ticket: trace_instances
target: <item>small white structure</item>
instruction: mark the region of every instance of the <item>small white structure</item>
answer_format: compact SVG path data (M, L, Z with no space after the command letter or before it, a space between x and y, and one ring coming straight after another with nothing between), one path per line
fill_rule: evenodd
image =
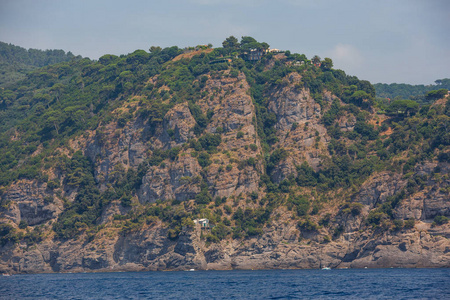
M295 61L293 64L293 66L299 66L304 65L304 61Z
M201 227L202 228L209 228L209 219L203 218L205 219L195 219L194 222L197 226L198 223Z

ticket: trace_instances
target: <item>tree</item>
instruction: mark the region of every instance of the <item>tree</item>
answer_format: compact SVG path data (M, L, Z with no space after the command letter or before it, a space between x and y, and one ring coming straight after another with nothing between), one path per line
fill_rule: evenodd
M243 45L251 43L257 43L257 42L253 37L247 36L242 36L241 39L241 45Z
M429 91L426 95L426 99L429 100L437 100L443 98L448 92L448 90L446 89L438 89L440 90Z
M439 79L435 81L436 85L437 85L447 88L447 89L450 88L450 79L448 78L444 78L446 79Z
M212 229L212 233L220 240L224 239L228 235L231 233L231 230L226 226L222 223L220 223Z
M268 50L270 47L271 46L267 43L265 42L261 42L263 43L260 43L260 48L263 50Z
M149 50L149 52L153 54L161 52L162 48L158 46L151 46Z
M376 93L374 86L368 81L364 80L360 80L357 84L358 89L364 91L370 95L370 96L375 97Z
M228 53L230 53L238 49L240 44L239 43L238 39L233 36L229 36L231 37L226 38L224 42L222 44L224 49L226 49Z
M350 98L352 102L356 104L358 106L362 107L363 105L364 100L367 100L372 103L373 97L364 91L358 90L352 94Z
M135 50L133 53L128 55L126 59L127 63L130 64L143 64L147 62L149 58L149 54L143 50Z
M320 57L317 55L315 55L311 60L314 65L316 65L320 63Z
M38 93L33 96L33 100L39 102L46 103L44 104L49 104L50 100L50 95L46 94L44 94Z
M373 140L377 138L378 134L373 125L367 123L363 121L357 121L354 128L354 131L360 134L361 136L366 137L371 140Z
M115 55L107 54L99 58L99 62L104 65L107 65L112 63L116 63L119 59L119 57Z
M260 44L253 38L248 36L243 36L241 39L241 44L240 42L241 48L241 50L245 51L249 51L250 49L254 49L259 48Z
M386 110L387 113L397 115L397 117L401 116L405 117L406 116L414 115L419 109L419 105L417 102L410 100L394 100L389 106Z
M323 71L327 71L331 70L332 66L333 68L333 63L331 58L325 58L322 62L321 67Z
M58 102L60 97L62 93L62 92L64 89L64 85L61 83L56 83L56 84L52 86L51 90L55 95Z
M45 120L46 128L49 128L54 127L58 136L59 133L59 128L61 123L63 123L64 119L64 117L61 111L55 110L51 110L47 112L46 112L43 117Z
M190 228L194 228L195 227L195 223L194 222L191 218L187 217L182 219L182 226Z

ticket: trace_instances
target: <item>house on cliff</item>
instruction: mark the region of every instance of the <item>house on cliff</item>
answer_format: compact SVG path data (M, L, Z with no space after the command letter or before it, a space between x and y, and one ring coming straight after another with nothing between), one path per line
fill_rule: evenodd
M246 54L246 59L252 61L260 60L264 54L266 52L262 49L251 49L249 53L248 51Z
M209 219L204 218L202 219L195 219L194 222L196 225L200 225L201 228L209 229L210 227L209 223Z

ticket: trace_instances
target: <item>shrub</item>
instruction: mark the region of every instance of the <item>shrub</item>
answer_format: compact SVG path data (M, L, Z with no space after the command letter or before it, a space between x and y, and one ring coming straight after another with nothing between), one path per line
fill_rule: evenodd
M303 221L299 221L298 224L299 228L306 231L316 231L319 227L318 225L309 219L307 219Z
M113 217L114 220L124 220L129 219L129 216L127 215L114 214Z
M385 213L377 211L371 211L368 216L367 219L367 223L371 225L372 227L376 227L380 225L382 221L388 219L387 215Z
M270 157L269 162L273 164L274 165L288 157L288 152L283 148L277 148L277 149L273 151Z
M230 215L232 213L232 209L229 205L225 205L224 208L226 214Z
M124 207L131 207L132 202L131 200L131 196L129 195L124 195L123 197L122 195L121 201L121 205Z
M333 238L335 238L335 239L342 235L342 232L343 234L345 228L344 227L343 225L339 225L339 226L335 228L333 234Z
M202 190L199 194L196 195L195 200L197 204L209 204L212 200L212 198L207 188L203 189Z
M360 215L361 211L362 211L363 205L359 203L345 203L342 207L342 212L345 213L350 213L354 216L356 216Z
M247 165L251 166L255 166L256 164L256 159L254 157L250 157L246 162Z
M60 184L59 186L59 182L53 180L49 180L51 181L48 181L47 186L48 188L53 190L54 189L59 188Z
M225 237L231 233L231 230L226 226L222 223L220 223L212 229L212 234L213 234L220 240L224 239Z
M212 234L208 234L206 237L206 241L209 243L216 243L220 242L220 239L216 236Z
M288 203L293 206L295 207L296 211L298 216L304 216L308 214L310 207L310 203L308 199L305 196L301 195L299 196L290 196L288 199Z
M394 219L393 222L395 231L396 230L401 230L404 226L404 221L399 219Z
M256 200L258 197L258 193L255 191L252 192L248 195L254 200Z
M291 127L291 131L294 131L297 127L298 129L298 123L294 122Z
M319 221L319 225L324 226L328 226L331 219L331 215L332 214L328 213Z
M169 239L174 240L178 238L179 232L177 230L173 229L169 229L168 231L168 235Z
M442 225L448 222L449 220L449 218L445 216L436 216L434 219L434 223L433 221L432 226L437 226Z
M117 124L119 128L121 128L125 127L125 126L127 122L127 120L123 117L119 117L118 121L117 119Z
M11 225L7 224L0 224L0 245L4 246L5 245L9 242L16 243L19 239L15 229Z
M174 160L178 157L179 152L181 151L181 147L174 147L169 150L167 154L169 158L173 161Z
M218 196L214 198L215 205L216 207L220 206L223 202L224 203L223 199L225 199L226 202L226 198L224 198L226 197L222 198Z
M404 226L402 226L406 229L409 229L414 228L415 224L415 219L411 218L412 219L409 219L405 221L404 222Z
M19 224L19 228L22 229L24 229L28 227L28 223L24 220L21 220Z
M235 78L237 78L239 74L240 73L236 70L234 69L230 71L230 77Z
M253 227L254 226L249 226L247 229L247 235L250 236L254 236L261 235L263 233L262 229Z
M199 165L203 168L207 167L208 166L212 163L210 159L209 160L210 156L207 152L204 151L200 152L200 153L197 158Z
M188 218L183 218L182 221L182 226L184 226L189 228L193 228L195 227L195 223L194 222L191 218L187 217Z
M53 196L46 196L45 198L44 196L43 202L44 200L44 204L49 204L54 202L54 200Z
M216 134L206 133L206 134L199 138L198 140L200 143L203 149L209 151L215 151L218 145L219 146L221 142L221 136L220 134Z

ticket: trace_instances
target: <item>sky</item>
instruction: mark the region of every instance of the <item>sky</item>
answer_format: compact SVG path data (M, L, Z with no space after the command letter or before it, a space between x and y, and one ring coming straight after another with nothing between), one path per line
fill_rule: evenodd
M373 83L388 83L433 84L436 79L450 78L450 0L238 0L71 0L0 0L0 41L27 48L45 49L62 49L94 60L105 54L127 54L139 49L148 50L152 46L168 47L173 46L183 47L211 43L215 47L221 47L224 40L232 35L239 39L243 36L250 36L261 42L266 42L273 48L304 54L309 58L318 55L322 58L329 57L333 60L334 68L341 69L348 74Z

